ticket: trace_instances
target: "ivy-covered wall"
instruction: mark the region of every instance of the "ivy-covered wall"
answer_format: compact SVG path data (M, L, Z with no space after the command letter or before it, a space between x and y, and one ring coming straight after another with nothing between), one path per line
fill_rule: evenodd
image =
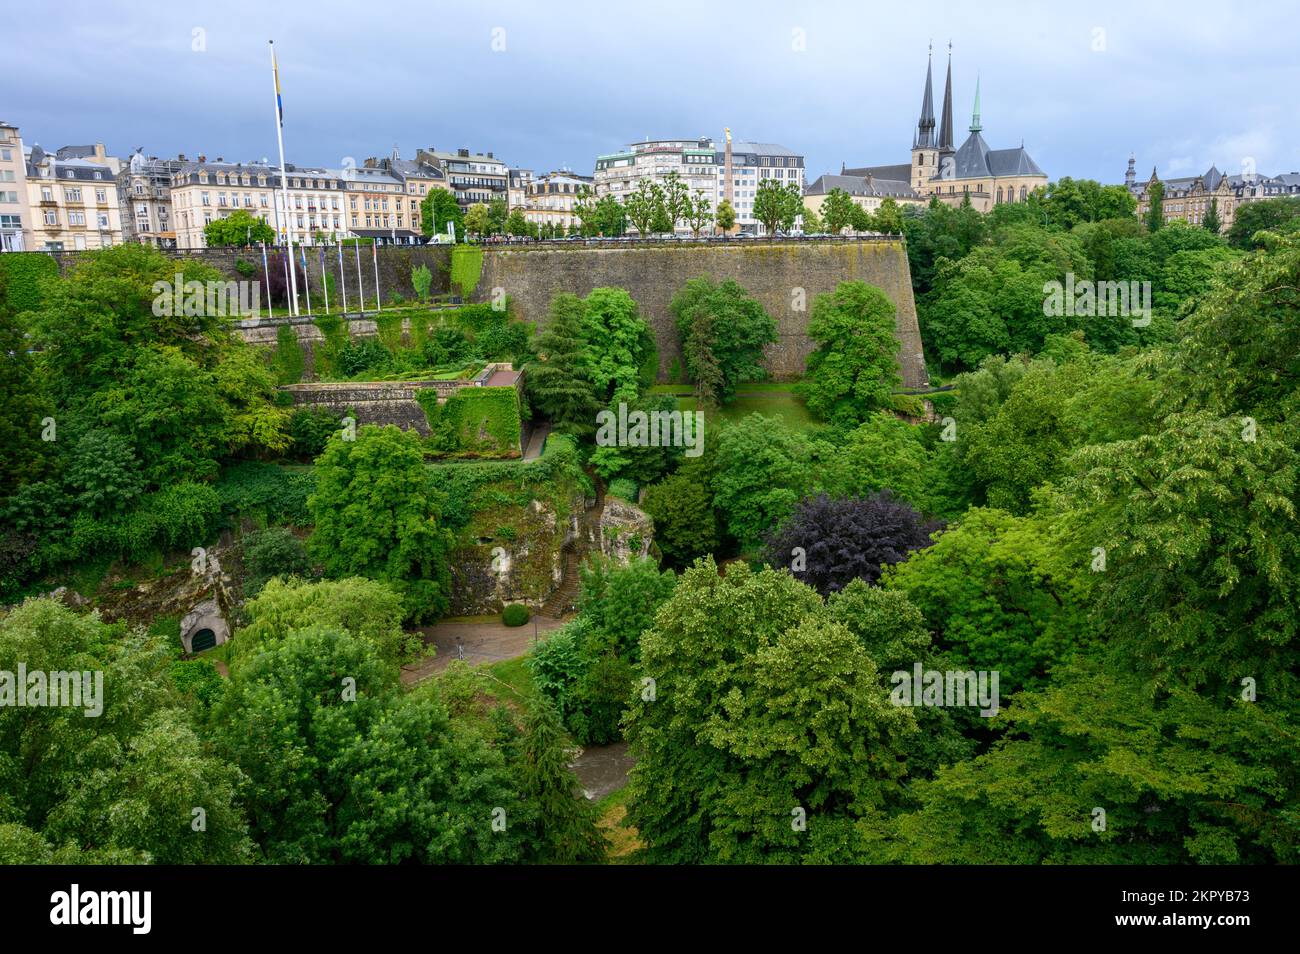
M0 255L0 279L3 283L9 304L15 312L38 309L42 303L41 283L44 279L58 277L59 267L55 259L48 254L36 252L13 252Z
M430 390L417 391L415 396L426 414L431 432L431 444L436 450L444 453L488 457L520 457L521 420L518 393L514 387L465 387L456 392L441 405L437 404L437 392Z

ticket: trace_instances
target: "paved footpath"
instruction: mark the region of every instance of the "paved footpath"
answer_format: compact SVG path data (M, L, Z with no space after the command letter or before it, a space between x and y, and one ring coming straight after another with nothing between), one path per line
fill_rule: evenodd
M541 615L535 615L527 624L517 627L508 627L499 621L491 622L446 622L420 628L426 644L436 646L436 656L402 668L401 681L408 686L443 670L453 659L462 658L472 666L520 657L532 649L534 637L534 620L538 636L562 626L562 621ZM462 657L458 652L458 646L464 652Z

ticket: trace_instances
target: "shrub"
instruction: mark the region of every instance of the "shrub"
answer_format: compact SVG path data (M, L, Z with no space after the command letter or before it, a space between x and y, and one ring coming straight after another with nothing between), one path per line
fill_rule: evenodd
M294 411L290 419L288 430L291 439L290 454L295 457L308 460L313 459L322 453L330 437L339 430L340 417L328 408L317 407L315 408L301 408Z
M173 485L145 498L143 509L154 519L158 538L166 547L182 546L186 548L206 542L216 530L221 508L221 497L213 486L186 481Z
M511 627L515 627L523 625L528 622L530 618L530 614L526 606L516 603L505 606L502 613L502 618L504 625Z
M249 598L255 596L270 578L277 576L306 576L311 568L304 544L292 531L282 527L272 527L251 534L244 542L244 564L246 572L245 593Z
M465 387L456 392L442 405L436 404L437 394L431 389L417 391L417 400L424 410L433 433L431 441L435 449L447 453L461 453L500 457L516 457L520 455L521 422L518 395L513 387Z
M636 482L630 479L619 477L610 482L608 489L608 494L633 503L636 503L638 488Z
M6 295L8 304L15 313L39 309L42 303L42 283L58 276L58 265L53 257L42 252L0 254L0 269L4 269L6 280Z

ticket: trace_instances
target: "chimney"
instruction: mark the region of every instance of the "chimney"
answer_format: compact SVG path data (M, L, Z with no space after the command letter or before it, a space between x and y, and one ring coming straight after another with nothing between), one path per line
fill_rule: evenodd
M219 156L214 160L218 163L220 163L224 161L223 157Z
M198 162L202 163L206 162L206 156L203 154L199 154L197 158L198 158Z
M486 154L487 158L491 159L492 157L493 159L493 152L489 150Z
M469 148L459 148L457 151L457 155L460 157L469 157Z
M178 153L178 161L187 161L187 156L183 153Z

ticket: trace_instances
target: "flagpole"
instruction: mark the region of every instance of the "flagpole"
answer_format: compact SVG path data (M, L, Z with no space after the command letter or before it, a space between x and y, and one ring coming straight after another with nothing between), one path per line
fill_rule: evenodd
M301 261L304 272L304 284L309 316L312 312L310 294L309 279L307 267L307 261L305 253L305 247L300 244L299 249Z
M288 183L284 152L282 129L283 122L282 109L278 72L272 41L267 41L271 49L273 72L273 86L275 94L276 120L277 138L279 151L281 178L281 188L285 205L286 236L288 241L289 260L291 263L294 240L294 230L288 200ZM290 266L289 273L293 314L298 314L298 296L295 269Z
M361 315L364 315L364 291L359 253L359 239L354 246L357 273L358 277L358 291L361 300L360 309Z
M372 258L374 269L375 282L376 286L375 292L377 307L377 311L382 311L382 305L377 264L377 240L372 247Z
M326 254L323 246L318 249L319 262L322 274L322 283L325 300L325 313L329 314L329 306L328 287L326 263Z
M266 279L266 293L268 310L268 314L271 319L274 319L270 290L269 267L265 242L261 242L265 277Z
M338 259L340 272L341 288L343 299L343 312L346 317L347 310L346 287L346 277L342 249L342 240L338 241Z

